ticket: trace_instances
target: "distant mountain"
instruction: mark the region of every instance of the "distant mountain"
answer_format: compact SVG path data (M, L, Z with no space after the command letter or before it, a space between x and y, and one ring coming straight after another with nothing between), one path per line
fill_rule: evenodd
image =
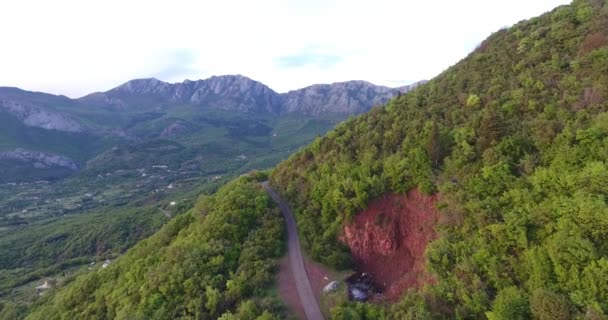
M13 116L28 126L51 130L70 132L81 132L83 129L83 125L73 119L68 115L49 110L48 105L54 105L75 106L76 102L64 96L59 96L43 93L25 91L17 88L7 87L0 87L0 107Z
M389 99L398 94L407 92L413 89L424 81L419 82L411 85L398 88L391 88L382 86L378 86L365 81L348 81L330 84L320 84L289 92L281 95L281 113L286 114L293 113L317 116L329 115L333 114L346 115L359 114L368 111L372 106L385 104Z
M220 110L244 112L265 112L276 115L295 114L309 115L317 117L322 117L328 115L345 115L358 114L369 110L372 106L381 104L400 92L407 92L419 84L396 88L379 86L363 81L351 81L329 84L319 84L281 94L274 91L262 83L240 75L212 76L204 80L191 81L187 80L181 83L168 83L153 78L132 80L106 92L94 93L79 99L80 103L117 108L136 108L152 104L159 105L186 104Z
M209 151L208 155L232 157L248 151L265 149L264 155L272 155L280 148L283 155L300 146L333 127L339 121L351 115L364 112L387 101L392 97L413 87L389 88L362 81L353 81L312 86L280 94L259 82L240 75L212 76L203 80L169 83L154 79L135 79L105 92L93 93L78 99L0 86L0 152L15 152L23 150L65 157L81 168L88 168L87 162L112 147L124 143L139 144L158 139L171 140L195 149L204 147ZM0 173L0 181L19 181L24 176L15 172L28 172L27 180L59 178L75 172L60 166L47 165L43 168L29 157L17 157L9 160L21 169ZM200 157L198 150L186 153ZM185 162L192 159L180 156ZM129 168L135 164L125 164Z
M172 84L155 79L138 79L129 81L113 89L103 93L95 93L84 97L78 100L83 104L107 105L122 108L146 106L151 103L163 105L186 104L233 111L246 112L261 112L278 113L280 105L280 95L261 83L239 75L229 76L216 76L203 80L192 81L188 80L181 83Z

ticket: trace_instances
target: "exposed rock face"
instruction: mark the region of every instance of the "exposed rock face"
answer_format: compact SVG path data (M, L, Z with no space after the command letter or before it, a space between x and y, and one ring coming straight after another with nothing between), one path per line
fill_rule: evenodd
M65 156L51 153L36 151L32 151L21 149L15 149L14 151L4 152L0 152L0 160L13 160L31 163L34 168L43 169L53 167L62 167L67 168L73 171L77 171L80 167L73 160Z
M280 101L279 95L271 89L261 83L239 75L229 75L225 76L216 76L203 80L192 81L188 80L180 83L171 84L155 79L139 79L130 81L105 93L97 93L84 97L81 101L97 102L102 101L118 107L123 107L133 104L133 98L144 96L148 98L154 98L161 103L185 103L224 110L244 112L264 112L277 113Z
M228 75L224 76L216 76L203 80L192 81L188 80L181 83L168 83L154 79L139 79L130 81L105 93L95 93L79 99L83 103L104 104L119 108L135 107L143 101L147 103L170 104L182 103L229 111L248 112L265 112L276 115L289 114L293 113L306 115L321 116L330 114L341 115L359 114L368 110L375 105L383 104L399 92L404 93L414 88L420 83L398 88L392 88L377 86L365 81L352 81L330 84L316 85L282 94L278 93L261 83L239 75Z
M33 127L37 127L49 130L55 130L69 132L83 132L83 126L76 121L64 115L47 110L41 106L32 103L0 97L0 106L28 126Z
M377 284L383 287L386 296L390 299L397 299L406 288L420 286L431 280L424 270L424 252L428 243L437 236L434 230L438 215L435 205L438 196L427 196L414 189L410 191L405 195L386 195L370 203L368 209L355 215L352 222L345 226L341 239L350 249L359 271L371 274Z

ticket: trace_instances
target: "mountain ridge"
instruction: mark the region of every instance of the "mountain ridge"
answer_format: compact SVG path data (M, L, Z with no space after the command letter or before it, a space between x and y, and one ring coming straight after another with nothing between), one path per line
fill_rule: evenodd
M394 95L409 91L425 81L420 81L409 85L394 88L376 85L370 82L362 80L355 80L322 84L316 84L280 93L260 82L239 74L215 76L197 80L187 80L171 83L152 78L133 79L105 92L96 92L77 99L86 103L103 101L117 107L124 108L129 107L129 101L133 101L135 97L123 95L151 95L161 99L161 102L182 103L219 105L220 108L229 110L228 105L236 105L236 111L253 112L263 111L279 115L293 113L317 116L324 114L337 114L360 113L368 110L370 106L384 103ZM368 96L351 97L347 93L366 91ZM220 101L227 98L228 102Z
M182 106L188 106L212 111L266 114L276 117L292 115L339 118L362 113L377 105L383 104L395 95L409 91L425 81L417 82L407 86L393 88L375 85L367 81L357 80L313 85L283 93L279 93L262 83L242 75L221 75L203 79L171 83L152 78L133 79L105 92L95 92L74 100L65 96L24 90L16 87L0 87L0 109L15 117L26 126L58 131L75 133L86 132L105 135L124 132L114 130L115 121L110 121L110 129L105 118L115 116L117 111L149 113L162 112ZM104 115L100 117L102 112L110 112Z
M339 121L351 115L362 113L386 101L399 92L409 90L410 87L392 88L377 86L365 81L352 81L330 84L320 84L280 94L262 83L241 75L223 75L193 81L187 80L177 83L164 82L154 78L133 79L105 92L98 92L76 99L39 92L32 92L14 87L0 87L0 142L0 151L13 152L19 148L31 151L64 156L75 161L84 167L85 162L115 144L140 142L161 138L184 141L195 141L193 137L208 136L211 131L216 138L227 135L246 139L240 141L261 145L259 141L247 140L249 133L259 139L264 136L267 141L262 144L271 145L269 121L276 126L285 121L301 121L299 128L305 129L308 121L316 123L309 131L326 129L312 129L318 125L328 129L331 121ZM22 157L12 161L24 166L23 170L36 163ZM69 145L80 145L74 149Z

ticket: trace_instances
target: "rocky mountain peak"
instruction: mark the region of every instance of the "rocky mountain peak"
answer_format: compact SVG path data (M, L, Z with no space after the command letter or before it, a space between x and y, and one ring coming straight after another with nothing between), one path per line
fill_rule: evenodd
M125 92L129 93L146 94L158 92L163 90L163 88L169 88L170 84L159 80L154 78L144 78L142 79L137 79L131 80L117 87L113 90Z
M382 86L378 86L366 81L356 80L329 84L320 84L314 85L301 89L290 91L282 95L282 112L287 113L294 113L307 114L318 116L325 114L338 114L342 115L357 114L367 111L373 106L382 104L400 92L409 91L409 88L391 88Z
M126 107L136 103L141 104L141 97L149 100L166 104L177 103L183 103L197 105L204 107L243 112L264 112L277 113L280 99L278 94L263 84L241 75L225 75L221 76L213 76L207 79L199 80L188 80L178 83L169 83L153 78L131 80L107 92L93 94L81 99L85 102L110 105L116 107Z
M212 76L206 79L196 80L187 80L177 83L168 83L154 78L134 79L106 92L97 93L81 98L81 102L102 107L135 108L147 105L156 105L187 104L205 108L246 113L295 114L318 116L329 115L337 115L342 116L362 113L374 106L382 104L400 92L404 93L414 88L417 84L396 88L375 85L363 80L348 81L329 84L318 84L280 94L260 82L250 79L244 75L230 75Z

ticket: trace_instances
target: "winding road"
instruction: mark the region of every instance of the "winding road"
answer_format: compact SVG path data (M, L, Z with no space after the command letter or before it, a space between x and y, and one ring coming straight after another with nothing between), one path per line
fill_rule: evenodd
M295 282L299 298L304 309L307 320L322 320L324 319L317 301L314 294L305 268L294 216L286 201L280 197L277 193L272 190L267 181L264 181L262 186L278 205L285 219L288 233L288 246L289 262Z

